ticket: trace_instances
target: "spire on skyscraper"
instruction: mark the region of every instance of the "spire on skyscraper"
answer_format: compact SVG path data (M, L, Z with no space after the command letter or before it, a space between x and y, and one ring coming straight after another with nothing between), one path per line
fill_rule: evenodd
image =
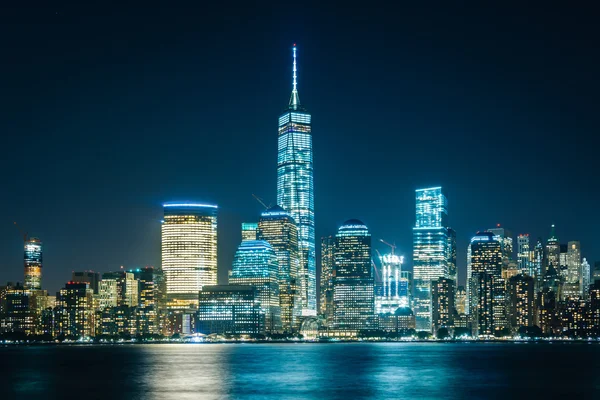
M297 73L296 50L297 52L296 43L293 46L293 88L289 104L289 109L296 110L300 109L300 102L298 94L297 85Z

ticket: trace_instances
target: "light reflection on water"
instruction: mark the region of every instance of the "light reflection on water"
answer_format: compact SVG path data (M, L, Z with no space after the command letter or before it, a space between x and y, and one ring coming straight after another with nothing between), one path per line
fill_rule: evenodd
M368 343L329 344L180 344L148 345L11 347L0 348L2 398L40 398L47 395L63 398L144 399L396 399L493 398L529 398L565 396L583 398L600 398L600 345L572 344L516 344Z

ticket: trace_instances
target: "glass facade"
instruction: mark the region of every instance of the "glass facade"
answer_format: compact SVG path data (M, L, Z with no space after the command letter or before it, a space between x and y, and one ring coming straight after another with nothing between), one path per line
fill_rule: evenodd
M562 275L562 272L560 266L560 244L559 240L556 236L555 231L555 227L556 226L552 225L551 230L551 235L547 242L545 249L545 271L552 267Z
M298 330L302 313L302 300L300 294L298 239L298 233L296 223L287 212L277 205L262 212L257 231L258 239L266 241L271 245L277 256L278 266L278 278L281 313L282 328L284 332L290 332Z
M204 286L199 295L199 303L196 327L197 332L205 334L259 334L264 333L264 317L258 300L256 288L252 286L216 285L214 286Z
M164 219L162 225L162 270L165 278L167 302L168 308L185 308L197 306L198 301L198 294L203 285L216 285L217 281L217 206L211 205L188 203L166 203L164 207Z
M41 290L42 286L42 243L40 239L32 237L25 242L24 249L24 288L32 290Z
M241 243L235 255L231 272L230 271L229 283L233 285L243 285L256 287L257 293L257 298L265 315L265 328L267 332L281 332L282 330L278 279L279 269L278 261L276 253L272 246L267 242L263 240L252 241L248 240Z
M256 223L242 223L242 231L241 229L242 237L242 241L245 240L257 240L257 234L258 224Z
M279 119L277 174L277 203L291 214L298 226L301 294L303 306L302 313L307 316L316 315L317 307L316 277L315 239L313 168L311 117L300 104L298 96L296 80L296 47L294 47L293 90L288 109Z
M416 190L416 222L413 231L413 273L414 281L413 306L416 318L416 330L432 331L431 290L431 282L440 278L450 277L449 263L455 262L450 244L454 243L452 237L455 233L450 234L447 225L448 214L447 209L447 200L441 187L421 189Z
M433 331L436 332L441 328L453 328L455 306L455 282L453 279L445 278L440 278L432 282L432 317Z
M321 238L321 267L320 290L320 313L324 316L325 322L328 326L333 322L333 279L334 265L335 243L335 238L331 236Z
M530 247L529 234L520 234L517 238L517 257L518 267L520 274L525 274L531 276L535 276L535 272L531 260L531 251Z
M335 272L333 280L334 288L333 294L334 312L334 329L339 330L355 331L375 328L373 323L374 315L374 285L373 270L371 258L371 236L366 225L358 220L348 220L340 227L336 236L334 263Z
M380 255L381 273L381 285L376 293L375 304L375 308L376 314L394 313L399 308L405 308L409 306L408 287L408 280L402 277L402 265L404 261L404 257L393 254Z
M502 274L503 255L501 242L494 239L494 235L490 232L480 232L471 239L471 274L470 278L471 302L472 307L471 312L479 334L486 336L493 335L495 331L506 327L506 313L505 284Z

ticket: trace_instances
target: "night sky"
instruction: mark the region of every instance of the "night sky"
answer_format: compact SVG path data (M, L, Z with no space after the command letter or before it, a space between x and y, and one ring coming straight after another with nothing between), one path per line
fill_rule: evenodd
M600 91L597 13L581 4L568 8L500 8L428 6L355 8L351 5L314 8L304 4L267 7L229 3L220 10L199 3L189 8L88 8L84 6L5 10L0 28L1 45L0 80L2 155L0 159L0 281L23 281L22 240L12 221L44 242L44 287L54 293L69 279L72 270L106 271L160 264L160 224L163 202L177 200L208 201L219 205L219 279L224 282L240 237L240 222L257 221L262 206L251 197L254 192L268 203L276 201L277 118L287 105L291 89L291 46L298 45L300 100L313 117L316 237L333 234L346 219L359 218L368 225L374 238L397 243L400 253L411 259L415 188L442 185L449 196L449 223L457 232L460 282L464 282L467 242L476 232L497 225L546 240L553 222L561 242L580 239L584 258L600 260L598 150Z

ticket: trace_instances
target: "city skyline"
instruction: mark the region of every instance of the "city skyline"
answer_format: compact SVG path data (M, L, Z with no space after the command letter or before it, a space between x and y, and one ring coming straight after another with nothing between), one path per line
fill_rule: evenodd
M103 88L88 85L106 74L113 78L129 76L149 53L139 50L131 54L132 62L114 71L109 58L100 58L62 30L78 21L70 14L57 16L64 25L48 34L59 42L83 52L79 74L60 63L70 54L59 48L47 68L66 83L60 89L47 82L32 89L46 74L32 66L14 75L15 83L7 86L9 125L14 133L8 143L38 159L43 168L10 154L2 160L2 175L8 195L1 199L5 217L0 232L0 281L22 281L22 239L12 224L16 220L24 230L44 243L43 286L56 293L73 270L113 271L123 264L127 269L148 265L160 266L160 224L163 203L174 200L191 200L219 204L219 281L223 283L239 242L239 223L256 220L262 208L251 197L252 192L275 204L276 127L273 122L289 97L289 50L294 41L302 49L298 69L304 101L314 117L316 239L331 235L350 217L367 223L377 246L379 237L395 244L411 266L414 189L439 185L447 191L452 226L457 234L459 282L464 284L467 243L474 234L500 223L516 235L529 232L532 248L540 236L545 246L553 222L561 242L580 241L582 254L592 265L599 257L596 215L589 213L598 189L584 184L593 181L592 154L585 138L591 122L579 117L590 105L583 102L587 94L581 85L561 86L562 69L585 75L589 67L583 66L582 44L570 53L574 60L546 73L555 85L554 103L534 91L523 94L512 87L492 86L489 94L473 91L474 80L467 74L482 66L488 75L496 71L484 62L499 58L471 40L465 44L480 60L458 59L449 73L434 68L422 57L443 60L444 53L431 48L425 56L420 50L423 38L400 42L398 56L375 44L376 36L369 32L364 40L338 40L345 33L352 39L360 38L345 28L338 34L316 25L329 38L323 43L296 25L283 30L281 37L259 51L242 48L243 66L229 63L223 75L211 70L217 84L226 82L225 76L235 76L235 90L226 85L207 86L216 103L208 102L200 92L189 93L188 85L199 88L207 82L202 71L188 70L181 61L198 68L203 58L181 55L168 63L150 57L149 80L132 79L123 91L116 83ZM472 145L476 152L489 146L482 133L504 138L486 159L511 179L491 183L481 179L485 174L478 163L466 161L461 154ZM501 82L535 85L535 67L549 57L551 47L526 59L523 68ZM190 149L201 144L211 144L214 155L169 148L169 135L190 141ZM41 48L28 36L21 39L22 49L10 48L21 60L24 50L37 48L36 58L56 49L52 44ZM237 117L230 121L231 106L250 109L241 113L248 123L232 142L219 133L239 131ZM230 60L241 57L222 53L234 40L230 37L207 47L204 52ZM163 94L183 93L170 108L164 99L141 99L151 87ZM561 163L540 158L536 152L561 147ZM172 89L164 89L171 70L184 67L184 80L175 81ZM129 53L111 35L103 50L113 49L121 56ZM97 125L113 102L125 110ZM31 196L28 189L33 175L42 196ZM531 40L539 38L539 32L517 24ZM251 83L245 78L264 72L269 79ZM428 135L429 152L414 151ZM89 40L99 27L93 24L81 36ZM354 60L349 49L373 56ZM438 30L434 38L440 46L448 45ZM445 109L448 98L459 102L450 112ZM39 104L31 105L25 95L39 96ZM481 106L469 100L469 96L484 96ZM558 179L562 183L553 192L547 184ZM149 106L162 110L154 116L144 111ZM340 72L336 58L349 62ZM359 101L361 113L348 113ZM551 110L562 104L560 119ZM398 77L386 64L405 72ZM394 127L381 122L387 118L394 119ZM505 120L507 104L515 108ZM484 30L497 44L503 41ZM548 136L556 140L553 146L546 144ZM59 96L49 103L48 92ZM368 85L356 78L369 76ZM65 107L54 107L54 101L64 102ZM123 26L116 24L116 33L123 33ZM15 73L11 63L2 66ZM215 117L203 110L217 110ZM525 179L515 171L526 170ZM567 178L577 170L577 179ZM580 30L567 37L578 37ZM487 118L473 116L482 112ZM18 85L27 79L30 85Z

